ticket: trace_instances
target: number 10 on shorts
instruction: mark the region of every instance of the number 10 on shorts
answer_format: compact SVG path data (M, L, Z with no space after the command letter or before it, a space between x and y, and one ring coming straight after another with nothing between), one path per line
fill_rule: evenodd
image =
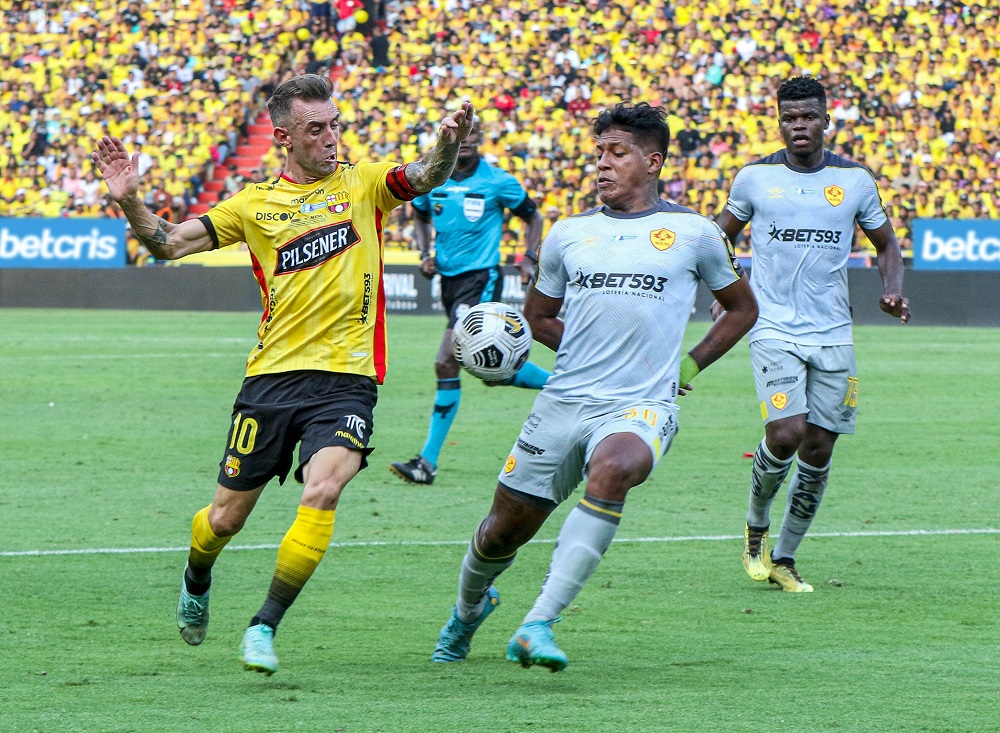
M229 447L230 451L234 449L241 454L246 455L252 452L254 446L258 428L258 422L253 418L243 418L242 413L238 413L234 420Z
M853 408L857 406L858 400L858 378L852 376L848 378L848 386L843 405Z

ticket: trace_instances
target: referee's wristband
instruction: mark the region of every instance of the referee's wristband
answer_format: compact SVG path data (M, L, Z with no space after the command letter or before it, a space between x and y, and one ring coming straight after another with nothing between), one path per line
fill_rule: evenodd
M685 354L680 361L680 374L679 381L681 388L690 383L700 372L700 368L693 358L690 354Z

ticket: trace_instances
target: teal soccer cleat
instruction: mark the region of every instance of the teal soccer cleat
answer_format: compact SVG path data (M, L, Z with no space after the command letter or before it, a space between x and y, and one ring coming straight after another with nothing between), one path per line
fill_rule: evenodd
M478 618L470 622L465 622L459 619L453 609L452 615L448 622L441 630L432 658L433 662L451 662L464 660L469 654L472 638L475 632L483 622L499 604L500 600L498 591L491 586L487 591L487 600L484 608Z
M182 587L176 610L176 621L183 640L190 645L200 645L206 637L209 619L209 591L201 595L192 595L186 590L186 585L182 579Z
M258 624L248 628L245 632L241 646L241 653L245 668L249 671L257 671L270 675L278 670L278 660L275 654L273 645L274 629L264 624Z
M520 626L508 644L506 652L506 660L519 662L523 668L527 668L536 664L543 666L554 672L560 671L568 665L568 656L554 643L552 625L560 621L561 616L547 621L539 620L525 623Z

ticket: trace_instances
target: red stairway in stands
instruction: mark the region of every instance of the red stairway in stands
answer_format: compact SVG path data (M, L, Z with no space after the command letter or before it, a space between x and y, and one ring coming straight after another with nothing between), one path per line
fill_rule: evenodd
M197 199L197 203L192 203L188 217L196 217L208 211L211 205L218 202L230 164L235 164L240 174L248 177L253 169L258 167L262 158L273 146L272 128L268 115L265 111L253 124L249 125L249 142L239 144L234 154L221 165L216 166L213 179L207 181Z

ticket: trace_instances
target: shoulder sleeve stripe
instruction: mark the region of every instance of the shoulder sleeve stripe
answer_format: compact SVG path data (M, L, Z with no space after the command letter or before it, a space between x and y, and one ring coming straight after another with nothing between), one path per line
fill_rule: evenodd
M211 219L206 213L197 218L202 222L213 242L213 249L219 249L219 242L217 233L213 223L212 223Z
M406 178L405 173L406 165L395 167L388 172L386 176L386 183L390 191L395 198L404 201L411 201L422 193L412 187Z

